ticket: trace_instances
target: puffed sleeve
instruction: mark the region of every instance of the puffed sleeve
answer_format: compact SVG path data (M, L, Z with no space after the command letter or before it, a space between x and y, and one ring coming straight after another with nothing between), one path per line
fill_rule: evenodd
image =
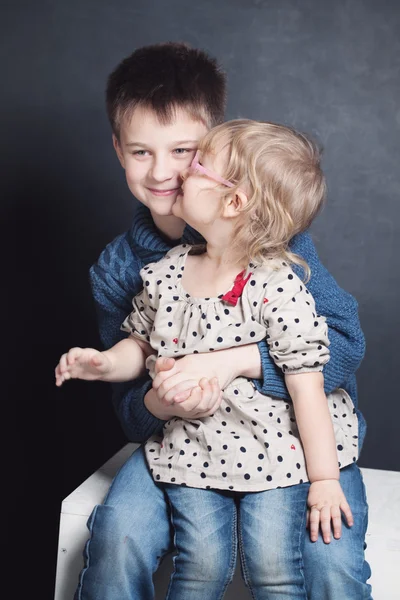
M277 366L281 368L284 373L299 373L321 371L329 359L329 348L328 329L325 317L317 315L314 300L306 286L285 262L280 262L278 269L272 270L265 284L263 297L260 303L262 313L261 317L267 329L267 339L270 354Z
M148 265L140 271L143 281L143 290L132 299L132 310L121 326L122 330L144 341L149 342L151 333L153 329L154 320L157 309L157 301L158 295L156 291L157 284L154 277L154 273L151 269L152 265Z

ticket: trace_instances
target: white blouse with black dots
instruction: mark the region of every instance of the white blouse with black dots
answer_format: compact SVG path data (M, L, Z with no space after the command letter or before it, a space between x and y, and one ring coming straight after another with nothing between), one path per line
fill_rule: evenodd
M251 274L235 307L220 297L212 298L193 298L182 287L182 275L191 246L183 245L172 249L161 261L147 265L141 272L144 284L143 291L133 299L133 309L120 328L149 343L156 353L145 364L154 377L154 362L158 356L178 357L188 354L214 351L267 339L270 353L277 367L285 373L299 373L321 371L329 358L326 318L317 315L314 300L304 284L284 261L271 260L261 266L249 264L243 278ZM224 391L221 406L214 415L200 420L171 419L164 425L163 436L153 436L146 442L145 450L150 469L156 481L201 488L226 489L237 491L258 491L301 483L308 480L303 451L295 419L292 403L259 393L250 380L241 377L234 380ZM347 392L339 388L327 396L336 438L339 468L358 460L358 423L353 404Z

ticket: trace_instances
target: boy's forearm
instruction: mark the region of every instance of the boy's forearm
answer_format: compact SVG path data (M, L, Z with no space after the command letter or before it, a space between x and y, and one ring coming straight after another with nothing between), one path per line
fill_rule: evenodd
M145 368L146 354L140 345L131 336L119 342L111 348L102 353L110 359L112 367L109 373L102 380L110 382L121 382L130 381L139 377L144 374Z
M230 357L232 369L234 376L233 378L241 376L250 378L251 379L258 379L262 377L261 359L257 344L250 344L248 345L240 346L230 349L231 355ZM221 355L225 355L223 351Z
M333 426L323 385L323 378L322 373L304 373L295 375L286 375L285 381L293 402L297 424L306 460L307 473L311 482L329 479L339 479L339 471Z
M358 319L355 315L352 321L354 325L354 331L353 335L346 335L329 326L330 319L327 320L329 328L328 335L330 342L329 350L330 352L330 359L324 368L324 384L326 393L329 393L338 387L342 387L345 381L356 372L365 353L365 339L361 327L357 327Z

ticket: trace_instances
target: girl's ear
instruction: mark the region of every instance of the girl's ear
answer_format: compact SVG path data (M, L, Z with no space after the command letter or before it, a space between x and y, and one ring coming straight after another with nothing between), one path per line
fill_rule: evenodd
M112 136L113 144L115 150L118 158L122 167L125 169L125 163L123 155L121 148L120 143L117 137L116 137L114 133Z
M244 209L248 202L248 197L243 191L239 189L233 194L228 196L225 201L224 205L223 216L227 218L234 218L238 216Z

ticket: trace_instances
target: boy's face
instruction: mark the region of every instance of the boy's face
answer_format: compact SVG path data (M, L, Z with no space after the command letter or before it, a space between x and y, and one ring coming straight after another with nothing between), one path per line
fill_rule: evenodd
M207 132L207 128L203 123L195 121L185 110L177 110L175 120L166 125L161 124L153 111L139 107L134 112L130 122L126 121L121 124L120 137L119 141L113 136L114 146L121 164L125 171L128 186L133 195L142 203L149 208L154 217L172 216L172 207L180 190L180 173L189 166L196 152L198 143Z

